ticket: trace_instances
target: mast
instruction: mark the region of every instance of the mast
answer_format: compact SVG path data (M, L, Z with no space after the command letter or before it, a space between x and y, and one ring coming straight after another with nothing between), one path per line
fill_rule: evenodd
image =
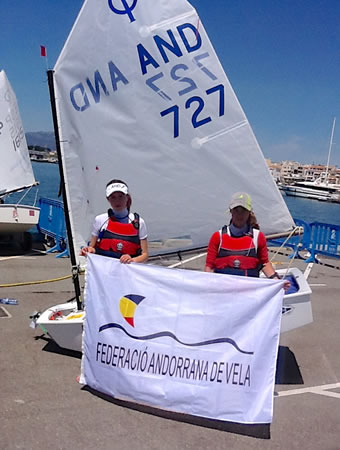
M61 152L59 130L57 117L55 96L53 70L48 70L47 72L51 106L54 130L55 133L56 147L58 158L58 163L62 189L61 188L64 207L65 218L69 250L72 268L72 277L74 285L77 305L79 311L82 307L80 285L79 280L79 271L76 259L75 250L74 246L69 213L69 207L65 187L65 180Z
M327 164L326 168L325 177L325 181L328 186L328 176L330 157L331 151L333 143L333 138L335 126L336 121L336 117L334 117L333 122L331 134L329 147Z

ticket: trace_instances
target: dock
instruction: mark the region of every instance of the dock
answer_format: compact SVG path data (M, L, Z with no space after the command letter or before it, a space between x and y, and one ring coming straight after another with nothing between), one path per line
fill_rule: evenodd
M11 287L0 287L0 298L17 298L18 305L0 305L0 367L1 379L0 402L0 449L8 450L17 449L116 449L161 450L246 448L251 449L340 449L340 360L339 356L340 288L339 268L340 260L322 258L321 263L310 266L301 260L295 260L293 265L301 270L310 270L308 281L312 289L313 323L281 335L275 389L274 416L269 435L257 428L252 434L236 426L224 431L179 420L173 420L175 416L160 415L152 411L112 401L79 384L76 379L80 372L81 354L61 349L38 329L29 328L31 312L70 300L74 295L69 258L56 258L54 254L46 254L42 243L35 243L32 251L21 255L17 248L0 248L0 286L10 283ZM274 262L277 268L286 268L290 261L287 257L291 250L275 256ZM204 259L188 262L185 267L197 270L203 269ZM79 279L84 285L84 275ZM169 264L179 261L174 259Z

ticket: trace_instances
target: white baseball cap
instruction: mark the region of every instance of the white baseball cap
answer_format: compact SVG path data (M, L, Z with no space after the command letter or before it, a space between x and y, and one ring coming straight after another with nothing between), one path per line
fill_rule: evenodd
M128 193L128 186L122 183L110 183L106 188L106 197L108 198L112 193L117 192L121 192L125 194L126 196Z

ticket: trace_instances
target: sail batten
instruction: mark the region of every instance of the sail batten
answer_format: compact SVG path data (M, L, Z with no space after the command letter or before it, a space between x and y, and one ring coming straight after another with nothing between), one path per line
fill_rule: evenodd
M293 227L293 220L270 174L259 146L246 117L216 55L197 13L186 0L155 1L151 0L137 1L123 13L117 13L117 7L110 9L110 2L86 0L55 67L56 102L60 129L61 149L67 191L71 212L71 223L76 249L86 244L94 217L109 208L105 196L105 185L110 179L121 178L129 184L133 200L132 209L139 212L146 220L152 251L161 253L172 248L197 248L206 246L211 233L226 222L225 212L232 193L238 191L247 191L253 198L254 209L264 233L285 232Z

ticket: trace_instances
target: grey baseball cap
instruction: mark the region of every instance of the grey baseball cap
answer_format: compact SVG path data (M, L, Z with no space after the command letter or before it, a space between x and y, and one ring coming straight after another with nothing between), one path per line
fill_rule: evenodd
M231 210L236 207L240 206L244 208L249 211L253 210L252 209L252 203L250 195L246 193L242 192L238 192L234 194L233 194L229 207Z

